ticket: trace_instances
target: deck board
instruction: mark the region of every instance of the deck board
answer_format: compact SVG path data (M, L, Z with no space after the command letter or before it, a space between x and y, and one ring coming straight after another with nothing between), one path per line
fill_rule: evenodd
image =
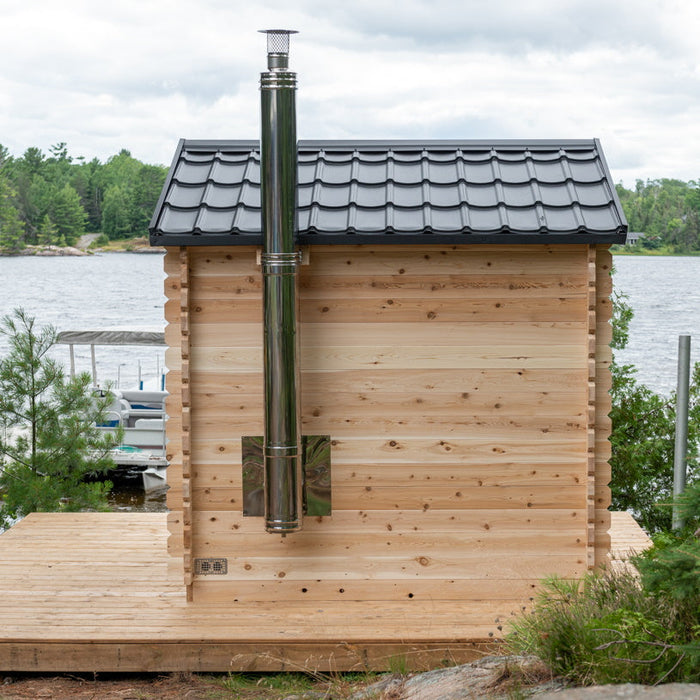
M511 600L488 600L488 579L484 580L484 601L466 604L457 600L417 600L409 615L405 602L343 601L341 607L325 601L294 600L285 610L276 601L187 603L178 561L167 554L167 515L163 513L103 513L47 514L32 514L0 536L0 671L181 671L276 670L284 669L335 670L384 667L397 654L413 655L415 667L446 659L458 661L474 658L499 636L498 626L518 610ZM649 541L630 516L612 513L613 556L621 561L630 549L641 550ZM494 622L484 625L485 614Z
M632 515L626 512L614 511L610 513L611 519L610 533L611 537L610 564L612 569L629 567L628 559L635 554L640 553L651 546L652 542L649 537L636 522Z

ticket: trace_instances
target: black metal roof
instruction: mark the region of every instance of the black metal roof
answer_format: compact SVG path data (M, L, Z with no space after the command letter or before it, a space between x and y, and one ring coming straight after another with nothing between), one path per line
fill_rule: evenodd
M628 226L598 139L562 141L548 140L510 141L300 141L298 145L297 240L299 244L410 243L624 243ZM260 157L258 141L222 141L180 140L150 227L152 245L212 245L261 244Z

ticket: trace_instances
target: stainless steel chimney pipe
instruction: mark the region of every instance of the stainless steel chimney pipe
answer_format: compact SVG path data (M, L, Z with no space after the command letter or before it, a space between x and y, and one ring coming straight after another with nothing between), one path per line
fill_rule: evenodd
M294 248L297 160L295 94L296 74L288 70L289 35L295 31L283 30L263 30L268 39L268 71L261 74L261 179L263 246L262 258L264 335L264 391L265 431L263 448L265 508L265 527L268 532L284 534L301 530L303 479L298 385L296 299L297 269L301 258Z

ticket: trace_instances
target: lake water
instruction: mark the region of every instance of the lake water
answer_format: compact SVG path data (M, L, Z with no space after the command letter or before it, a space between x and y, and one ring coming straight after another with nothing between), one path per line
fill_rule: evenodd
M62 258L25 257L0 257L0 317L21 306L43 324L49 323L61 330L95 329L110 326L163 328L163 255L126 253ZM688 333L694 336L693 361L700 361L700 257L652 257L618 256L614 259L616 288L628 295L635 314L632 324L628 349L617 354L620 361L637 365L639 379L657 391L667 393L675 388L678 334ZM140 361L143 376L155 379L163 365L163 350L154 348L116 348L98 348L98 379L120 381L121 386L135 386ZM77 370L90 371L90 356L88 347L76 347ZM55 356L68 366L68 348L60 345ZM0 335L0 354L4 354L7 345Z
M162 330L165 326L163 308L164 301L163 286L164 278L162 254L113 254L82 257L0 257L0 317L10 313L14 308L22 307L42 325L51 323L58 331L102 329L106 327L143 328ZM164 364L164 347L96 347L98 382L119 381L122 387L137 386L139 362L143 378L155 382ZM76 371L91 371L90 350L88 346L75 346ZM69 368L69 347L61 345L55 347L54 356ZM0 355L8 349L6 339L0 334Z
M634 311L634 317L630 326L630 339L627 349L615 353L618 361L635 365L638 370L637 378L658 392L667 394L676 388L678 344L678 335L691 334L691 361L700 362L700 257L664 257L614 256L614 282L616 289L628 295L628 300Z

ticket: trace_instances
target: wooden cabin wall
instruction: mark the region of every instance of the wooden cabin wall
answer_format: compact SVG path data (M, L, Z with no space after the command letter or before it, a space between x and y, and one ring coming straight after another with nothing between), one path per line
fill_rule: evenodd
M387 600L404 604L407 613L459 600L472 637L499 636L496 622L525 602L544 575L578 576L607 555L608 491L610 258L606 248L583 245L459 246L312 246L300 276L302 420L304 433L332 436L332 517L305 518L303 532L283 537L265 533L262 518L241 517L241 436L263 434L263 414L261 272L254 247L209 247L169 250L166 256L168 411L171 552L184 554L185 578L194 601L367 601L368 609ZM192 577L192 558L227 557L227 575Z

